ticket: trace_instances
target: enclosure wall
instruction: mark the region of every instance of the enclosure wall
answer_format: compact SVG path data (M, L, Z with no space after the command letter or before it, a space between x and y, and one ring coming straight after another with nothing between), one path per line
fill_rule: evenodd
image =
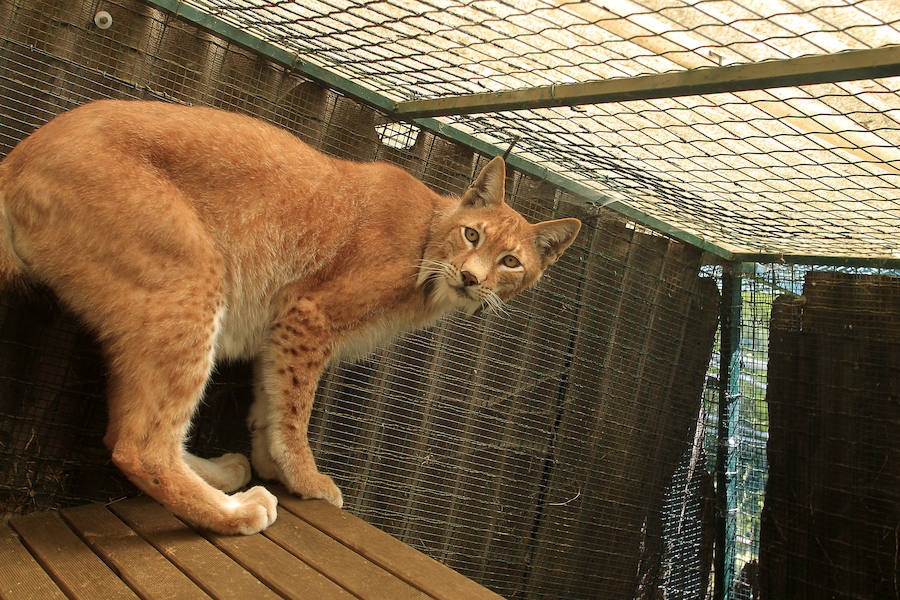
M898 598L898 526L900 522L900 441L900 279L883 275L855 275L844 273L810 272L806 276L802 296L781 295L773 305L767 400L770 424L767 452L770 470L762 519L760 547L760 592L764 598L826 599Z

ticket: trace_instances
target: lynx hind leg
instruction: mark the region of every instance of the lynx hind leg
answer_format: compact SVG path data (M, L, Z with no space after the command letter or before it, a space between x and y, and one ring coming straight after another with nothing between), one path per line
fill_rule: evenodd
M183 447L190 420L199 402L212 365L212 346L200 338L211 339L210 324L201 331L192 319L184 319L179 326L183 343L165 343L153 334L154 328L144 328L142 337L132 333L126 343L112 354L109 392L110 412L110 431L107 437L115 463L133 483L176 515L199 527L226 534L248 534L258 532L275 521L277 500L261 487L230 496L212 486L191 467L191 463L214 484L226 488L241 487L247 479L246 466L233 457L209 461L186 456Z
M229 496L209 484L186 461L183 445L190 418L200 398L205 380L198 371L191 377L177 375L163 367L147 368L144 356L136 361L126 354L114 360L119 372L110 376L117 383L110 386L110 431L115 433L107 436L114 462L136 486L186 521L199 527L226 534L249 534L259 532L275 521L277 500L262 488L253 488L249 491ZM159 357L177 365L180 352ZM232 487L238 483L236 475L231 481L218 481L223 487Z
M186 260L177 268L169 263L165 275L157 274L162 287L144 291L135 290L133 286L118 288L112 284L103 291L110 296L119 291L129 304L111 313L102 336L109 364L109 428L106 440L112 451L113 461L134 484L182 519L199 527L226 534L251 534L262 530L275 521L277 503L274 496L260 487L229 496L214 487L192 468L191 464L216 485L226 488L240 487L247 479L246 463L231 456L210 461L185 456L184 444L190 421L199 403L213 365L215 340L224 303L217 274L201 273L191 265L204 264L202 255L193 261Z
M198 526L222 533L254 533L273 523L276 513L276 498L260 487L230 497L208 484L184 462L184 442L189 422L201 397L213 363L214 345L225 306L225 262L191 204L154 172L135 163L127 183L94 177L89 169L77 187L86 197L67 196L77 188L61 185L59 197L45 203L53 208L49 218L18 228L19 240L27 243L32 272L52 287L64 304L97 333L107 359L109 419L106 441L115 463L131 481L178 516ZM112 151L100 157L114 163L128 161ZM48 192L43 188L19 192L21 197ZM53 181L49 172L31 180Z
M214 458L205 459L186 452L184 458L187 465L205 481L213 487L227 493L235 491L245 486L251 480L251 471L250 464L247 458L241 454L230 453Z
M166 348L155 343L133 344L126 348L153 348L153 358L138 350L124 349L111 360L110 411L110 431L106 439L111 448L114 462L134 484L182 519L199 527L226 534L249 534L259 532L275 521L277 500L261 487L230 496L215 488L210 483L226 488L240 487L246 480L246 470L236 474L241 468L240 461L231 457L210 461L188 457L183 448L190 419L200 399L211 364L211 352L195 352L192 356L189 345ZM197 471L207 476L206 481Z
M339 507L344 504L341 492L330 477L319 472L307 439L308 425L318 381L328 357L329 339L326 321L315 303L307 299L300 299L290 304L273 326L269 345L262 354L257 365L257 377L259 384L251 418L251 427L254 431L253 465L262 476L277 476L291 492L305 498L323 499Z

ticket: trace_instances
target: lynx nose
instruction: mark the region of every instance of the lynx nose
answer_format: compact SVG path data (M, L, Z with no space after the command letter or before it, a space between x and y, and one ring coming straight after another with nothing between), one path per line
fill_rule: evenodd
M462 271L461 276L463 284L466 287L472 286L478 284L478 278L473 274L469 271Z

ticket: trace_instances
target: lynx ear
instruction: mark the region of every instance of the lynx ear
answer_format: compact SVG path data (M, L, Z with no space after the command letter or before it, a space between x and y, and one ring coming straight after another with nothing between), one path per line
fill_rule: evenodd
M555 262L574 241L581 227L581 222L574 218L565 218L557 220L544 222L534 225L534 242L542 261L542 269Z
M482 170L478 176L465 192L461 201L461 205L476 208L493 206L503 201L505 192L505 178L506 174L505 163L502 157L498 156L491 160Z

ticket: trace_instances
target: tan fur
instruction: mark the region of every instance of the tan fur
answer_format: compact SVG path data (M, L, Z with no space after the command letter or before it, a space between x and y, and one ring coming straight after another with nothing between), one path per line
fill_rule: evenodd
M256 394L248 419L253 435L252 464L262 478L281 480L292 492L342 505L340 490L316 466L305 436L318 378L330 360L360 356L403 331L423 327L451 310L475 311L506 300L534 283L573 241L581 224L573 218L531 225L503 202L505 169L502 159L491 161L462 199L439 196L400 168L381 163L357 164L326 157L282 130L247 117L208 109L147 102L98 101L61 115L21 142L0 165L0 204L3 213L0 275L5 281L19 274L48 285L97 333L109 362L109 426L105 440L117 465L138 486L190 523L224 533L254 533L274 522L276 499L262 487L226 496L249 482L250 468L246 458L233 454L208 461L186 454L182 443L216 359L256 358ZM502 266L503 258L512 252L522 266ZM466 226L478 233L477 244L466 240Z

